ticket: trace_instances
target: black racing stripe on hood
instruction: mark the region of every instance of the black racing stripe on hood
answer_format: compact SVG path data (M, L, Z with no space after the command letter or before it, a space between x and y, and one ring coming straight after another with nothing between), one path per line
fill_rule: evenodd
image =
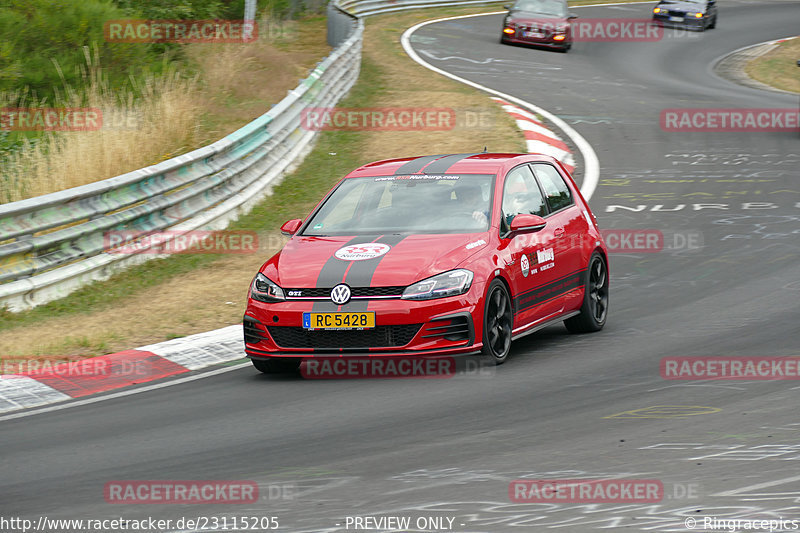
M393 252L391 250L383 255L373 259L354 262L348 271L344 282L351 287L366 287L371 286L373 276L380 262L387 256ZM367 300L352 300L342 307L342 311L366 311L369 301ZM393 247L404 239L407 235L393 235L384 235L375 241Z
M443 157L447 154L422 156L409 161L402 165L395 171L395 175L413 174L422 170L425 166L438 159Z
M326 261L317 278L316 287L321 288L331 288L342 282L349 263L348 261L343 261L337 258L332 254L330 258ZM325 312L336 311L338 306L329 300L325 301L314 302L313 311L318 312ZM369 239L362 236L358 236L339 246L341 248L362 242Z
M456 163L464 159L481 154L479 153L470 153L468 154L455 154L440 158L433 162L423 169L425 174L444 174Z

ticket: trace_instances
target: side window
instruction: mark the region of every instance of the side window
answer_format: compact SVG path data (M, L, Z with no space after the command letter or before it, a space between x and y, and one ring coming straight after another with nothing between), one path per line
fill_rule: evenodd
M504 185L503 200L502 206L505 225L508 225L517 214L531 214L543 216L547 215L547 206L534 176L528 165L524 164L513 169L507 174Z
M535 163L533 167L540 184L545 192L550 208L554 211L567 207L573 204L573 199L570 191L562 176L558 172L552 165L545 163Z

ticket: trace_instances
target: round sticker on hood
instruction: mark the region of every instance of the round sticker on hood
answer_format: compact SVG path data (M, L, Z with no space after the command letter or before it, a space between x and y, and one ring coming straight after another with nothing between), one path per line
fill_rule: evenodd
M391 248L390 246L382 243L376 243L372 242L368 243L350 245L339 249L334 254L336 258L346 261L355 261L372 259L386 254Z

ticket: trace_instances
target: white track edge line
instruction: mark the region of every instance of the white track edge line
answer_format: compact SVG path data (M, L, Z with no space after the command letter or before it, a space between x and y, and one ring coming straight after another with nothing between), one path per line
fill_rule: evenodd
M506 13L504 11L440 18L422 22L407 29L401 37L401 44L405 52L411 59L425 68L459 82L504 99L528 109L546 118L564 132L575 144L581 152L584 160L584 176L581 188L581 192L587 202L590 200L597 186L599 178L599 160L590 143L574 129L563 120L550 112L536 105L521 99L455 75L428 63L419 56L410 45L410 37L417 30L430 24L451 20L499 14ZM598 4L591 6L574 6L577 7L596 7L616 5L625 5L629 3L613 3L611 4Z
M23 412L0 416L0 422L13 419L22 418L38 414L66 409L78 406L85 405L116 398L123 397L171 386L193 381L225 373L236 370L248 365L250 363L243 363L231 366L207 372L141 387L70 402L68 403L61 403L47 407L39 408Z

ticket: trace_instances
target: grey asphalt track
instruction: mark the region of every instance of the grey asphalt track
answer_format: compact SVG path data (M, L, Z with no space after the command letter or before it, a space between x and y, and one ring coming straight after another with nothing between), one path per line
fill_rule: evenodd
M611 256L611 315L603 332L572 336L559 324L516 342L507 364L446 379L322 381L262 376L249 366L205 379L74 408L0 422L0 517L87 519L276 516L282 531L348 531L347 516L405 517L453 518L450 528L405 528L401 531L497 532L534 530L687 531L684 519L715 518L800 519L800 381L666 381L659 374L659 360L672 356L800 356L800 136L796 133L665 133L658 124L664 108L796 108L798 97L740 87L712 74L714 60L739 47L798 33L800 1L721 1L718 28L700 35L668 30L659 43L576 43L569 54L499 44L500 15L441 22L418 30L412 41L417 52L437 67L540 105L572 124L595 148L601 163L600 183L590 203L603 228L661 230L669 248L657 253L615 254ZM254 480L260 487L259 502L239 505L122 505L105 503L103 486L118 480L215 480ZM660 479L665 497L658 503L512 503L508 483L520 479ZM652 4L576 9L580 17L648 18Z

